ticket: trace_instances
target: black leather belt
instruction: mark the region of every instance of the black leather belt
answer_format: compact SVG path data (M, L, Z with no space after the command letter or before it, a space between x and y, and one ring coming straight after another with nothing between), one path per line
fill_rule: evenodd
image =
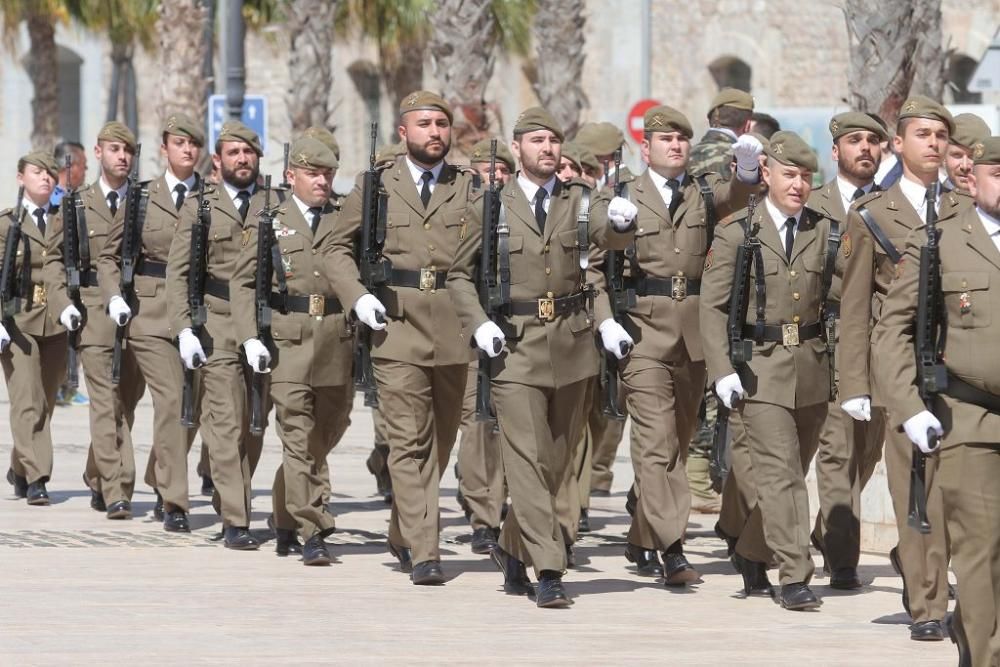
M510 306L510 314L515 315L533 315L544 321L550 321L561 315L578 311L585 307L587 296L584 292L557 298L550 297L528 300L512 300Z
M950 373L948 373L948 383L943 393L962 402L976 405L992 413L1000 414L1000 396L978 388Z
M447 271L439 271L432 267L416 270L392 269L389 275L389 279L386 284L390 286L415 288L421 290L444 289L447 275Z
M822 327L820 321L804 325L792 324L768 325L763 326L763 342L779 342L786 346L796 346L802 342L820 337ZM755 325L743 325L743 335L745 339L756 340Z
M647 277L639 279L625 278L625 284L628 289L634 289L637 296L666 296L678 300L682 300L688 296L700 295L700 280L689 279L685 276L675 276L668 278Z
M342 313L343 309L338 299L321 295L289 295L283 296L278 293L272 292L270 296L270 306L284 312L304 313L314 317L320 317L331 314Z
M228 284L220 280L209 277L206 279L204 291L207 294L226 301L229 301L230 295Z
M159 278L166 278L167 263L145 260L143 260L139 265L137 273L140 275Z

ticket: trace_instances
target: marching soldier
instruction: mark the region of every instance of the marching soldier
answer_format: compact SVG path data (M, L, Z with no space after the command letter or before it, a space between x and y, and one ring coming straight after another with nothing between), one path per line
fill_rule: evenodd
M589 152L599 166L594 176L597 187L604 187L613 182L615 178L614 154L624 146L624 135L621 129L608 122L589 122L581 125L571 143ZM627 167L623 166L619 180L623 182L630 182L635 178ZM578 161L583 162L583 154Z
M535 596L538 607L561 607L570 604L561 582L567 556L555 499L570 469L582 422L583 400L588 382L598 369L578 248L578 211L589 213L588 239L601 247L623 248L633 237L635 206L620 198L609 202L601 191L587 191L578 180L562 185L556 177L563 133L548 111L537 107L521 113L515 124L512 150L522 169L505 187L500 197L510 229L507 258L500 256L497 262L510 264L510 317L498 327L481 308L474 280L481 240L481 224L472 225L461 243L448 279L449 291L479 350L493 358L492 396L498 421L503 464L512 502L493 557L505 576L504 590L511 594ZM526 564L532 565L540 584L536 595L526 576ZM584 196L589 197L589 206L580 203ZM618 327L622 342L627 337Z
M58 168L52 155L41 151L34 151L18 159L17 182L23 190L23 197L14 208L0 212L0 258L4 258L3 275L6 280L0 300L3 312L0 321L0 355L10 402L10 423L13 445L7 479L13 486L16 498L26 498L28 505L49 505L50 499L46 487L52 473L53 457L50 423L57 393L66 369L66 333L58 328L54 309L49 311L46 290L42 275L46 253L45 231L49 220L49 200L58 176ZM13 239L9 230L19 223L20 239ZM11 257L6 257L9 243L18 243Z
M958 114L953 119L955 130L949 137L949 143L945 153L945 167L950 187L963 193L968 193L968 178L973 166L973 148L990 136L990 129L980 117L970 113Z
M460 239L472 233L469 204L472 176L444 161L451 144L452 110L440 96L426 91L416 91L401 100L399 133L406 145L406 154L382 172L381 182L388 194L387 228L383 256L389 276L374 296L362 286L355 256L355 242L362 223L362 192L359 185L347 198L336 228L329 238L333 248L331 275L335 291L344 307L351 307L361 322L373 329L372 359L389 438L389 466L393 490L388 546L403 572L410 572L414 585L440 584L445 581L439 555L439 483L457 433L471 352L448 293L443 290L445 278Z
M697 144L692 148L689 171L695 176L706 173L717 173L728 179L732 175L733 147L738 137L750 131L754 107L753 97L747 92L733 88L722 88L713 99L708 112L709 129Z
M860 495L880 458L884 429L883 414L875 413L871 421L856 421L839 409L834 395L821 434L815 464L820 508L810 540L824 557L824 567L830 574L830 586L839 589L855 589L862 585L857 573L860 550ZM889 139L888 135L879 123L865 113L846 112L832 117L829 127L833 141L832 153L838 169L837 176L810 196L809 205L838 223L838 235L843 235L847 222L847 212L854 201L877 189L874 179L881 157L881 142ZM829 300L835 313L839 307L842 274L845 262L844 252L849 253L852 241L848 240L848 248L838 254Z
M953 126L952 116L941 104L922 96L914 96L903 103L893 143L903 166L903 176L886 191L875 191L854 201L840 250L846 261L842 283L840 333L838 354L839 394L842 409L857 421L898 418L885 412L889 393L896 389L879 377L872 365L873 323L877 323L906 237L924 222L926 212L925 189L936 181ZM890 551L890 561L903 578L903 606L912 619L911 639L937 641L944 639L941 623L948 605L947 571L949 556L944 530L922 535L907 525L912 445L904 435L893 428L886 428L884 453L889 487L898 526L899 544ZM927 512L932 525L944 525L940 491L936 484L934 459L927 462ZM966 196L950 192L940 198L938 216L942 222L958 214L971 200Z

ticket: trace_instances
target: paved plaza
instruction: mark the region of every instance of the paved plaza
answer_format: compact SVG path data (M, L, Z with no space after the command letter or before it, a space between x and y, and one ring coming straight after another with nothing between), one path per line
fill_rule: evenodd
M576 603L568 610L539 610L526 599L500 593L502 578L488 558L470 553L466 521L455 500L456 481L450 468L442 483L442 559L448 583L436 588L413 586L384 548L389 513L364 466L372 435L371 412L357 403L349 431L330 458L338 530L329 540L335 564L309 569L293 558L276 558L265 521L270 511L270 487L281 449L272 424L254 483L252 530L266 542L258 552L238 553L224 549L217 537L221 527L206 497L193 496L191 535L169 535L151 518L154 493L139 482L134 500L135 519L113 522L89 508L89 493L81 482L88 440L88 411L84 407L58 408L54 417L55 469L49 489L54 504L40 509L15 500L8 484L0 492L0 665L377 664L554 664L607 665L654 661L663 665L951 665L957 660L951 643L919 644L911 641L900 602L901 583L884 556L864 555L858 572L866 585L860 592L833 592L822 575L812 583L825 604L817 613L793 613L763 598L742 599L742 581L727 561L723 543L712 534L715 516L693 515L686 551L705 581L695 588L677 591L636 575L622 555L628 521L623 502L633 474L626 444L619 449L612 497L593 499L592 532L577 543L579 566L566 575L567 591ZM147 397L136 418L137 465L142 471L150 450L152 410ZM0 391L0 456L6 462L11 446L5 389ZM198 491L196 444L190 458L190 489Z

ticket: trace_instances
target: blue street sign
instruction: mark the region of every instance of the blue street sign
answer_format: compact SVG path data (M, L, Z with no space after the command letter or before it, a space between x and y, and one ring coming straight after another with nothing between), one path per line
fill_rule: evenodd
M257 133L260 138L262 147L266 152L267 146L267 123L268 107L266 97L259 95L245 95L241 121ZM214 150L214 146L223 124L228 119L225 95L217 94L209 96L208 109L208 150Z

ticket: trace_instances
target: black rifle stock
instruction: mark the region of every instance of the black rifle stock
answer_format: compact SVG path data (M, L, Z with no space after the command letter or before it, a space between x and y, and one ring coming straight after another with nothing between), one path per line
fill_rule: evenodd
M207 268L207 246L208 234L211 223L211 204L204 197L204 187L198 192L198 212L192 225L189 258L188 289L188 301L192 326L192 333L199 338L203 327L207 321L207 310L204 299ZM195 424L195 379L194 370L185 366L182 399L181 424L187 428L193 428ZM204 360L196 356L194 363L196 368L202 367Z
M276 211L271 208L271 178L268 174L265 178L265 200L263 209L258 213L257 258L257 270L255 282L255 309L258 339L265 345L270 338L272 315L270 300L273 272L281 269L280 263L276 268L273 261L274 234L273 223ZM262 360L259 366L253 369L251 384L250 433L257 436L263 435L265 415L263 410L266 387L266 379L263 375L268 366Z
M0 268L0 300L2 311L0 319L6 325L12 321L15 314L19 312L22 306L23 291L28 286L18 285L17 266L17 252L22 240L22 228L24 187L20 186L18 192L15 207L13 213L13 219L6 236L2 268ZM2 352L6 351L7 343L0 350ZM25 255L24 262L29 259Z
M122 242L120 266L120 283L119 288L121 296L130 307L135 304L134 283L142 245L142 228L149 196L148 185L139 183L139 168L141 145L139 143L133 157L132 167L128 180L128 186L125 205L124 230ZM114 341L112 363L112 383L118 385L121 378L122 353L126 345L126 329L128 320L118 322Z
M63 254L67 294L72 304L82 313L82 305L80 296L81 282L81 272L87 269L81 265L79 216L83 215L82 211L83 207L76 189L72 187L64 196L62 201L64 241ZM79 385L78 367L79 329L80 321L74 316L72 324L76 327L69 330L67 337L67 386L75 390ZM65 168L68 174L72 165L72 156L68 154L65 159Z
M624 325L624 318L629 309L635 307L637 301L636 290L626 288L624 276L625 252L609 250L605 254L605 263L604 270L613 319L620 325ZM619 404L619 361L616 356L602 349L600 357L600 384L602 399L602 414L617 421L624 421L627 416ZM614 153L615 174L613 187L614 197L626 196L625 189L626 185L620 181L621 163L621 148ZM627 343L622 342L621 352L624 356L628 351Z

